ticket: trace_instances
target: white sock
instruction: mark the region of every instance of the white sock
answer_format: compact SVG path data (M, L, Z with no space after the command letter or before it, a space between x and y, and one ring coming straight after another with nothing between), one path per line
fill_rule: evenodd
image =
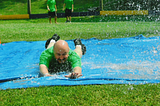
M52 39L51 38L50 43L54 42L53 43L57 42L56 41Z
M82 46L80 45L76 45L76 47L78 47L82 48Z

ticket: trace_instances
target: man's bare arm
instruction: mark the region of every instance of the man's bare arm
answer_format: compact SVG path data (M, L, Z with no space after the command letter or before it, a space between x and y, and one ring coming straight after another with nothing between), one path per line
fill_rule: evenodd
M43 64L42 63L39 67L40 69L40 73L44 76L53 76L48 72L48 68Z

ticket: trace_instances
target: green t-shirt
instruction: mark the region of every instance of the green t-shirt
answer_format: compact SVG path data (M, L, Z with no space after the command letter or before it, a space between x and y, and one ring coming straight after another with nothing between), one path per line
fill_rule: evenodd
M47 49L44 51L42 53L40 57L40 60L39 65L42 64L46 65L47 66L50 73L62 72L66 71L64 72L70 72L74 69L73 68L77 67L81 67L81 59L76 52L70 49L69 51L69 55L67 60L63 63L59 63L55 58L53 48L52 46L51 48Z
M72 9L73 0L65 0L64 2L66 5L67 10L68 9Z
M56 1L54 0L48 0L47 3L48 7L49 5L50 12L52 12L56 11L55 7L56 3Z

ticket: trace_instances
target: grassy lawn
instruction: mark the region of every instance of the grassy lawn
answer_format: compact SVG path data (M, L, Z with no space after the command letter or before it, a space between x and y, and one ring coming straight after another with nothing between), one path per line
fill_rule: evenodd
M9 89L11 90L0 91L0 95L1 95L0 99L1 103L2 106L8 105L10 106L14 105L17 106L21 105L26 106L32 106L36 105L45 106L43 105L49 106L53 105L54 106L60 106L64 105L66 106L71 105L76 106L80 105L85 106L90 106L88 105L95 106L104 106L108 105L113 106L117 105L124 106L124 105L133 106L137 105L142 106L156 106L160 105L160 85L158 84L135 85L111 85L107 84L109 85L97 85L77 86L63 86L43 87L36 88L20 89Z
M28 3L27 5L28 0L0 0L0 15L8 15L23 14L27 14L28 12ZM98 0L94 1L96 0L74 0L74 12L85 12L89 10L87 9L93 7L97 7L99 6L99 2ZM31 0L31 13L33 14L37 14L48 13L47 8L47 0ZM56 0L57 10L58 14L59 13L65 12L61 9L63 9L63 6L64 0Z
M126 21L124 20L119 21L119 17L113 20L111 16L111 18L106 17L102 17L96 16L97 17L90 16L88 17L73 17L72 19L72 23L65 23L65 18L58 18L58 24L54 24L54 18L53 20L52 18L53 24L49 24L48 19L48 18L43 19L39 19L19 20L1 20L0 23L0 29L1 35L0 33L1 42L6 43L4 42L21 41L34 41L45 40L52 36L55 33L60 34L61 38L66 40L71 39L79 38L86 39L94 37L100 39L121 38L135 36L141 34L142 34L147 37L154 36L159 36L160 24L159 22L151 21L136 21L131 18L132 19Z
M72 23L65 23L65 18L58 18L58 24L49 24L48 18L42 19L16 20L0 20L0 38L2 43L17 41L37 41L46 40L50 37L56 32L62 39L66 40L78 38L85 39L95 37L99 39L104 39L121 38L130 37L142 34L146 37L156 36L160 36L160 27L159 16L105 16L101 17L97 16L96 17L91 16L87 17L72 17ZM0 90L0 106L20 106L18 105L28 106L37 105L60 106L64 105L65 106L71 105L75 106L80 105L87 106L89 105L94 106L109 105L113 106L118 105L129 105L133 106L137 105L142 106L160 106L160 84L131 85L108 84L106 85L94 85L66 86L62 86L36 87L24 89L14 89ZM27 0L0 0L0 15L27 14ZM95 7L99 6L99 0L80 0L75 0L75 5L74 12L80 12L87 11L91 7ZM47 13L46 6L46 0L31 0L32 14ZM58 12L62 12L63 0L58 0L57 3Z
M160 105L160 84L131 85L117 85L119 84L112 85L109 84L105 85L90 85L82 86L84 85L78 86L60 86L42 87L22 89L16 89L0 90L0 102L2 106L9 105L23 105L27 106L34 105L76 105L86 105L84 106L93 105L141 105L147 105L145 106L152 105ZM72 23L65 23L65 18L59 18L58 21L59 24L49 24L48 19L19 20L0 20L0 38L3 43L15 41L35 41L46 40L50 37L56 32L61 38L66 40L78 38L86 39L94 37L101 39L122 38L135 36L139 34L142 34L147 37L154 36L159 36L160 26L160 22L151 21L131 20L124 21L119 19L124 17L119 17L118 19L112 20L106 17L95 17L92 16L88 17L73 17Z

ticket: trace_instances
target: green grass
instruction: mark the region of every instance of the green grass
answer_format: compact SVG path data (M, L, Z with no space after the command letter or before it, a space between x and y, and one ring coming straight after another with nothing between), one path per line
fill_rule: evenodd
M159 22L151 21L144 21L146 22L140 21L134 21L130 20L126 21L112 21L104 22L107 20L102 17L97 16L95 17L91 16L89 17L73 17L72 19L72 23L65 23L65 18L58 18L58 23L60 24L49 24L48 19L49 18L41 19L20 20L1 20L0 23L0 32L1 32L0 36L1 42L5 43L6 42L17 41L21 41L25 40L26 41L30 41L45 40L52 36L55 32L56 33L60 35L62 39L69 40L67 39L81 38L86 39L94 37L100 39L121 38L135 36L141 34L142 34L147 37L154 36L159 36L160 24ZM93 22L89 22L90 20L95 21Z
M92 16L88 17L72 17L72 24L64 23L66 18L58 18L58 25L48 23L48 18L42 19L18 20L0 20L0 38L3 43L17 41L34 41L45 40L52 36L55 33L60 34L61 38L67 40L77 38L81 38L86 39L94 37L101 39L122 38L135 36L139 34L142 34L147 37L154 36L159 36L160 26L159 20L159 16L105 16L101 17L97 16L95 17ZM42 105L42 106L46 105L50 106L55 105L66 106L71 105L75 106L80 105L86 106L91 105L98 105L96 106L105 105L112 105L110 106L120 105L125 106L123 105L133 106L137 105L142 106L160 106L160 84L131 85L106 84L108 85L103 85L69 86L61 86L41 87L21 89L9 89L0 91L0 106L17 106L21 105L26 106ZM27 0L0 0L0 15L27 14ZM90 7L95 7L99 6L99 0L89 0L74 0L75 4L75 12L81 12L86 11ZM32 14L47 13L46 6L46 0L31 0ZM62 12L63 0L58 0L57 3L58 12Z
M108 85L91 85L81 86L61 86L41 87L21 89L9 89L0 91L0 105L4 106L7 105L11 106L14 105L16 106L19 105L29 106L34 105L61 105L59 106L66 105L64 106L71 105L75 106L80 105L86 106L91 105L130 105L138 105L143 106L160 105L160 84L131 85L106 84ZM130 20L123 20L119 21L119 19L124 17L116 17L115 19L104 17L95 17L89 16L91 17L73 17L72 23L65 23L65 18L58 18L59 24L49 24L47 19L18 20L0 20L0 33L1 31L0 38L2 43L16 41L34 41L45 40L52 36L56 32L61 38L66 40L70 39L74 39L78 37L81 38L86 39L94 37L101 39L105 39L131 37L140 34L142 34L147 37L154 36L159 36L160 22L156 22L151 20L145 20L145 21L129 19Z
M23 14L27 14L28 12L28 3L27 5L28 0L0 0L0 15L8 15ZM74 12L84 12L88 11L88 8L93 7L97 7L99 6L99 2L98 0L94 1L96 0L74 0ZM39 14L48 13L47 8L47 0L31 0L31 14ZM64 0L56 0L57 6L57 12L60 13L64 12L63 10L62 12Z
M136 85L113 85L107 84L109 85L97 85L77 86L63 86L43 87L36 88L18 89L13 89L2 91L0 91L1 98L0 96L1 105L3 106L7 105L12 106L12 105L19 106L19 105L28 106L36 105L36 106L40 105L41 106L52 106L50 105L56 106L60 106L64 105L66 106L71 105L76 106L80 105L85 106L104 106L108 105L112 106L119 105L125 106L123 105L133 106L137 105L142 106L156 106L160 105L160 84L156 84Z

